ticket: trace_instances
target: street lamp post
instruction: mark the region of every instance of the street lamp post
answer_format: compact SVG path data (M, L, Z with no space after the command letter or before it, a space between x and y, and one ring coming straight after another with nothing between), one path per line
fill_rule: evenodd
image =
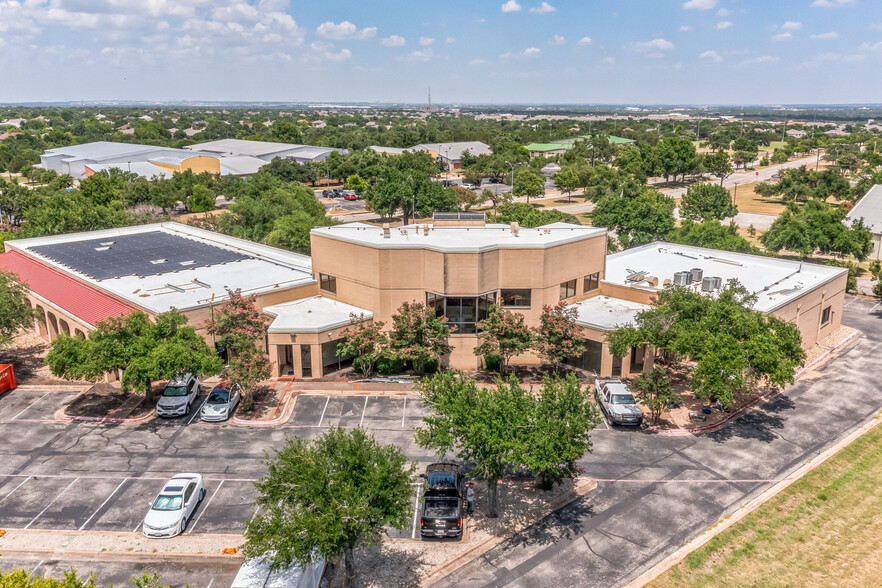
M512 198L514 198L514 190L513 186L514 178L514 165L508 161L505 161L506 164L510 165L511 171L511 188Z

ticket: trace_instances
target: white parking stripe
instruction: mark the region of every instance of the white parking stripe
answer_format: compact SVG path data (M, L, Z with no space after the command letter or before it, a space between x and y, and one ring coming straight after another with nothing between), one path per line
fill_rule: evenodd
M326 410L328 406L330 400L330 396L328 396L326 400L326 404L324 406L319 422L317 426L321 427Z
M1 499L0 498L0 502L1 502L10 496L18 489L23 485L29 480L32 478L29 476L11 491Z
M116 493L127 480L123 480L114 490L107 498L92 514L83 524L79 529L81 531L85 528L92 519L109 501Z
M30 572L27 578L29 579L43 564L45 560L40 560L36 567Z
M142 521L137 524L138 525L134 528L133 532L136 532L142 527L143 521Z
M844 304L843 308L844 308L856 301L859 298L852 298L851 300Z
M421 484L418 484L416 490L415 502L414 509L414 514L412 528L412 539L415 539L416 533L416 527L418 512L418 504L421 486Z
M364 417L366 412L366 408L368 403L369 397L365 397L365 401L364 406L359 425L361 427L363 423Z
M881 304L882 304L882 300L875 305L868 311L867 312L868 314L872 312L874 310Z
M205 505L196 521L188 528L187 533L192 533L192 531L201 519L201 518L207 510L213 499L217 494L225 481L221 481L221 482L216 489Z
M405 426L406 406L407 397L405 396L403 405L402 418L402 428L406 427Z
M211 587L213 583L213 578L212 578L209 583L206 587L207 588L211 588Z
M44 508L41 512L24 527L25 530L29 528L33 523L37 521L42 514L51 507L54 502L64 494L79 478L76 478L63 490L48 504Z
M50 391L45 393L45 394L21 411L11 419L9 420L14 420L16 419L32 407L42 400L46 396L52 392Z
M187 423L188 425L192 423L192 422L199 414L204 405L207 402L208 396L207 394L205 398L203 401L198 410L193 413Z

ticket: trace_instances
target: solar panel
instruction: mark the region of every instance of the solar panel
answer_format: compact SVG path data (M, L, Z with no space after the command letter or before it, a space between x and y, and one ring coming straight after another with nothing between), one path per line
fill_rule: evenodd
M32 247L32 251L48 258L59 264L97 280L101 280L132 275L149 276L175 271L203 267L249 259L248 255L160 231L152 231L141 233Z

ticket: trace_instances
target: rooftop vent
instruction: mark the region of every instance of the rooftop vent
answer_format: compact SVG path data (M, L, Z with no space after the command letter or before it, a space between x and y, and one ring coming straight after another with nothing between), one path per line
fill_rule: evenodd
M165 263L169 260L165 259L158 259L156 260L151 260L150 264L156 265Z
M100 245L103 247L107 247L111 246L115 244L115 241L109 241L105 242L100 242Z
M693 282L702 282L703 274L703 268L693 268L690 270L692 278L691 278Z
M109 246L102 246L104 247L99 247L95 248L95 251L105 251L111 249L111 247Z
M701 282L701 291L708 293L714 291L715 287L715 279L712 277L704 277Z
M383 237L385 238L389 238L391 237L390 226L388 223L384 223L382 229L383 227Z
M511 232L514 236L518 236L520 227L518 222L511 222L510 224L510 228Z
M423 231L426 236L429 234L429 224L423 224Z

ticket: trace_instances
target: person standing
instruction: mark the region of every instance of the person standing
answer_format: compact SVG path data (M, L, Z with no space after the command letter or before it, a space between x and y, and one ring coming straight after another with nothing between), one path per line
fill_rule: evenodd
M467 490L466 495L468 506L467 512L470 517L473 512L473 504L475 492L474 491L474 483L470 482Z

